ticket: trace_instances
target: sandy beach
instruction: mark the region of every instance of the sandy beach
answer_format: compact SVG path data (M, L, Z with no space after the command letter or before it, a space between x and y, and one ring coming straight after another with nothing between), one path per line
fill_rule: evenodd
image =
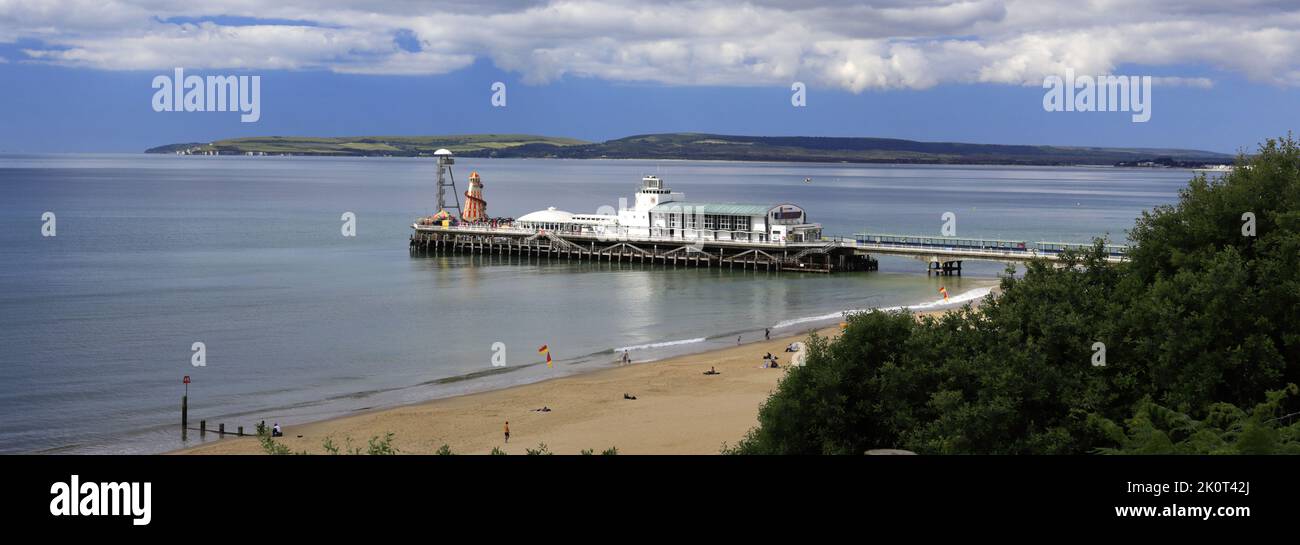
M783 350L790 342L807 339L811 329L799 334L707 352L601 370L514 387L352 415L284 428L282 443L296 452L323 454L322 443L329 437L338 445L365 446L370 437L395 433L393 445L405 454L432 454L445 444L456 454L489 454L495 446L510 454L521 454L544 443L555 454L578 454L585 449L600 451L615 446L620 454L718 454L725 443L734 444L757 423L757 411L789 368L790 355ZM255 437L229 438L176 452L186 454L259 454L263 452ZM780 369L762 368L763 356L769 352L779 357ZM821 336L834 337L840 332L837 326L818 330ZM509 443L504 442L503 427L508 420L511 433ZM718 375L702 374L713 366ZM636 397L635 401L624 399L625 393ZM549 406L549 413L534 410Z

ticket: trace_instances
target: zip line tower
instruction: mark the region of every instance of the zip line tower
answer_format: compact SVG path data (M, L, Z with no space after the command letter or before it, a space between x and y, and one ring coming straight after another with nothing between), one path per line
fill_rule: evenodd
M451 167L454 163L453 153L444 148L434 152L438 167L437 176L437 193L438 215L451 214L450 209L455 209L455 214L450 217L457 218L461 216L461 210L458 192L455 185ZM446 190L450 186L453 198L452 205L445 202Z

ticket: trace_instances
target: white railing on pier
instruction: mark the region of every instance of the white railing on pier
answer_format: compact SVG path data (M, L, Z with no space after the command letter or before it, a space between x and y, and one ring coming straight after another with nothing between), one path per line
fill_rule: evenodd
M870 253L940 259L962 258L1001 261L1060 260L1059 251L1040 251L1034 248L1004 248L982 247L977 248L891 242L868 242L842 236L824 236L819 240L804 242L789 242L695 239L661 236L629 236L622 234L587 232L570 232L511 226L498 226L466 224L444 226L414 224L416 231L511 236L532 236L541 235L549 239L559 239L571 244L570 238L609 243L623 242L685 244L708 244L718 246L743 246L751 248L762 248L799 250L798 257L815 252L828 252L841 248L859 250ZM1124 255L1107 255L1106 261L1113 263L1124 261Z

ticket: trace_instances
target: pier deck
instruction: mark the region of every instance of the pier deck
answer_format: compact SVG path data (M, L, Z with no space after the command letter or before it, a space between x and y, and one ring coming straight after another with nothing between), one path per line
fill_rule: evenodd
M961 274L963 260L1018 262L1037 260L1058 261L1061 257L1058 253L1041 251L1035 248L986 248L946 247L941 244L871 242L840 237L828 237L817 241L796 243L714 240L685 240L678 238L640 237L633 239L586 233L560 233L510 227L414 225L410 241L411 254L454 253L544 256L583 260L782 271L817 272L863 271L876 270L879 265L873 255L893 255L910 257L928 262L928 272L944 275ZM1107 256L1109 262L1123 261L1122 255Z
M547 256L585 260L648 263L687 266L829 273L839 271L876 270L877 263L868 254L827 241L793 244L735 241L686 241L679 239L646 237L633 240L582 233L559 233L509 228L484 228L469 226L417 226L409 241L412 254L429 253L457 253Z

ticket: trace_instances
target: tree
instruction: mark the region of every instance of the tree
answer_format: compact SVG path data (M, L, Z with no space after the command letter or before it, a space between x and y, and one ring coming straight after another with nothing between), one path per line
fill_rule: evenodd
M1188 423L1223 417L1229 409L1270 403L1272 393L1300 380L1300 147L1291 136L1266 142L1254 158L1239 157L1236 170L1217 180L1196 175L1174 205L1159 207L1137 219L1126 264L1107 264L1102 239L1087 251L1066 253L1062 264L1029 263L1022 278L1007 273L1001 280L1001 296L985 298L977 312L968 307L939 318L914 319L910 314L874 312L849 316L847 329L835 342L812 338L806 367L791 369L759 413L759 425L728 453L860 453L871 448L901 448L922 453L1086 453L1136 444L1130 434L1162 430L1154 415L1182 415ZM1258 422L1234 436L1234 445L1285 445ZM1177 452L1180 439L1164 443L1154 439L1141 448ZM1095 342L1105 345L1105 365L1092 365ZM1254 217L1253 236L1242 233L1247 211ZM1104 423L1129 420L1128 433ZM1277 409L1296 400L1277 398Z
M1285 389L1268 392L1267 401L1257 404L1250 414L1229 403L1217 403L1211 406L1205 418L1197 420L1183 413L1156 404L1147 399L1137 405L1134 416L1126 421L1126 428L1101 417L1094 418L1093 424L1120 446L1113 448L1100 448L1097 452L1107 454L1300 454L1300 414L1281 414L1284 399L1297 393L1296 384L1289 384Z

